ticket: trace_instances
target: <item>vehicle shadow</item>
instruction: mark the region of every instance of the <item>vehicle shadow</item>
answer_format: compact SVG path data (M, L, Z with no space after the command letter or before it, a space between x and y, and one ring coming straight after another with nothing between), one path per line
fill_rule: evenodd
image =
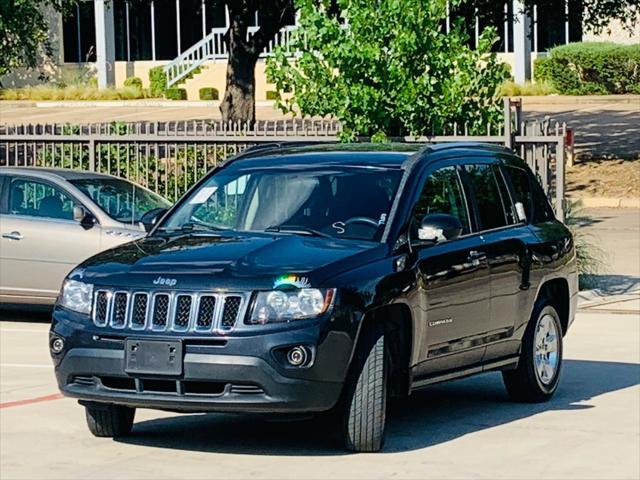
M585 275L586 283L593 286L592 289L598 297L607 297L617 295L625 295L629 294L640 293L640 277L629 275L609 275L605 274L601 275L591 274L593 275Z
M596 408L588 401L600 395L640 384L640 364L576 360L565 360L562 379L558 391L551 401L541 404L521 404L510 402L498 372L433 386L406 399L391 403L387 420L387 435L384 453L411 451L447 442L471 433L505 424L547 411L560 411ZM264 418L252 415L204 414L179 416L136 423L132 435L115 440L123 443L171 449L214 453L295 456L307 455L316 456L343 455L338 428L323 417L303 421L281 422L266 422Z
M14 305L5 304L0 307L0 322L5 321L25 322L42 323L51 323L52 307L48 306L32 306L26 307L18 305L14 306Z

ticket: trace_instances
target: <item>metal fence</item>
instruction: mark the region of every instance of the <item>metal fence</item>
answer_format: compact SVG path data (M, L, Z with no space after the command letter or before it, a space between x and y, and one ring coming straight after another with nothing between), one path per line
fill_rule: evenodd
M257 144L287 142L323 143L340 141L341 124L336 121L302 120L260 121L251 126L204 120L173 122L152 122L136 123L116 122L100 124L52 124L0 125L0 166L26 166L59 167L108 173L129 179L161 194L171 200L176 200L196 181L227 158ZM498 125L487 125L486 135L469 135L465 125L451 124L442 135L394 138L393 141L424 143L475 141L506 145L526 160L538 177L560 217L564 217L565 176L564 171L566 129L564 125L547 121L522 121L521 105L517 102L505 102L505 121Z

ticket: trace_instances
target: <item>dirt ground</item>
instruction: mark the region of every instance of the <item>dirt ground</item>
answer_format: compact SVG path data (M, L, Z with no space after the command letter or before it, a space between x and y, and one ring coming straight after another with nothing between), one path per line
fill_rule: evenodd
M581 162L567 169L566 177L568 195L574 198L597 197L630 198L640 198L640 159L636 160L596 160Z

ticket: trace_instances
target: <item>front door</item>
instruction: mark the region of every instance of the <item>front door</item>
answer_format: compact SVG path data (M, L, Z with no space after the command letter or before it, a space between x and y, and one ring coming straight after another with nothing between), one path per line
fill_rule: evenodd
M432 246L418 247L417 273L420 307L413 310L418 312L420 362L414 370L414 378L430 376L446 370L458 368L480 362L484 353L484 346L477 340L484 336L489 322L490 302L489 272L481 236L472 234L469 210L462 185L458 168L452 165L437 169L428 175L413 214L411 228L415 230L426 214L441 213L457 216L463 226L462 236L454 240L440 242ZM417 238L414 231L411 238Z
M8 189L7 203L0 217L0 294L5 302L11 303L12 297L21 302L50 303L55 299L65 276L80 262L99 251L100 239L100 230L98 226L86 229L73 219L73 207L76 202L58 186L39 179L23 177L10 177L3 187Z

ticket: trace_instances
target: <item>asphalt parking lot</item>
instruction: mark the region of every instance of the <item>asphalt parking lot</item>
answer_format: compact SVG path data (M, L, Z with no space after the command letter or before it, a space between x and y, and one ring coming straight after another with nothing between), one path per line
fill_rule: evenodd
M508 399L498 374L491 374L432 387L391 408L387 441L384 453L349 455L340 450L335 433L324 423L312 420L283 423L266 422L261 417L214 414L193 416L139 410L132 436L116 440L93 438L85 428L83 409L72 400L58 397L46 347L47 323L1 322L0 479L21 478L365 478L380 477L417 478L640 478L640 327L637 314L611 314L586 311L578 315L565 343L565 363L560 388L551 402L539 405L513 404Z
M124 478L306 478L511 478L640 479L640 215L638 211L603 210L585 212L584 225L607 251L609 287L582 299L581 309L565 341L565 363L559 390L550 402L536 405L516 404L508 400L499 375L494 373L431 387L390 408L386 448L379 454L347 454L339 447L338 436L325 421L311 419L292 422L268 422L262 417L218 414L188 415L139 410L131 437L114 440L93 438L86 428L83 410L75 401L58 396L47 348L47 314L0 313L0 479L7 480L17 478Z

